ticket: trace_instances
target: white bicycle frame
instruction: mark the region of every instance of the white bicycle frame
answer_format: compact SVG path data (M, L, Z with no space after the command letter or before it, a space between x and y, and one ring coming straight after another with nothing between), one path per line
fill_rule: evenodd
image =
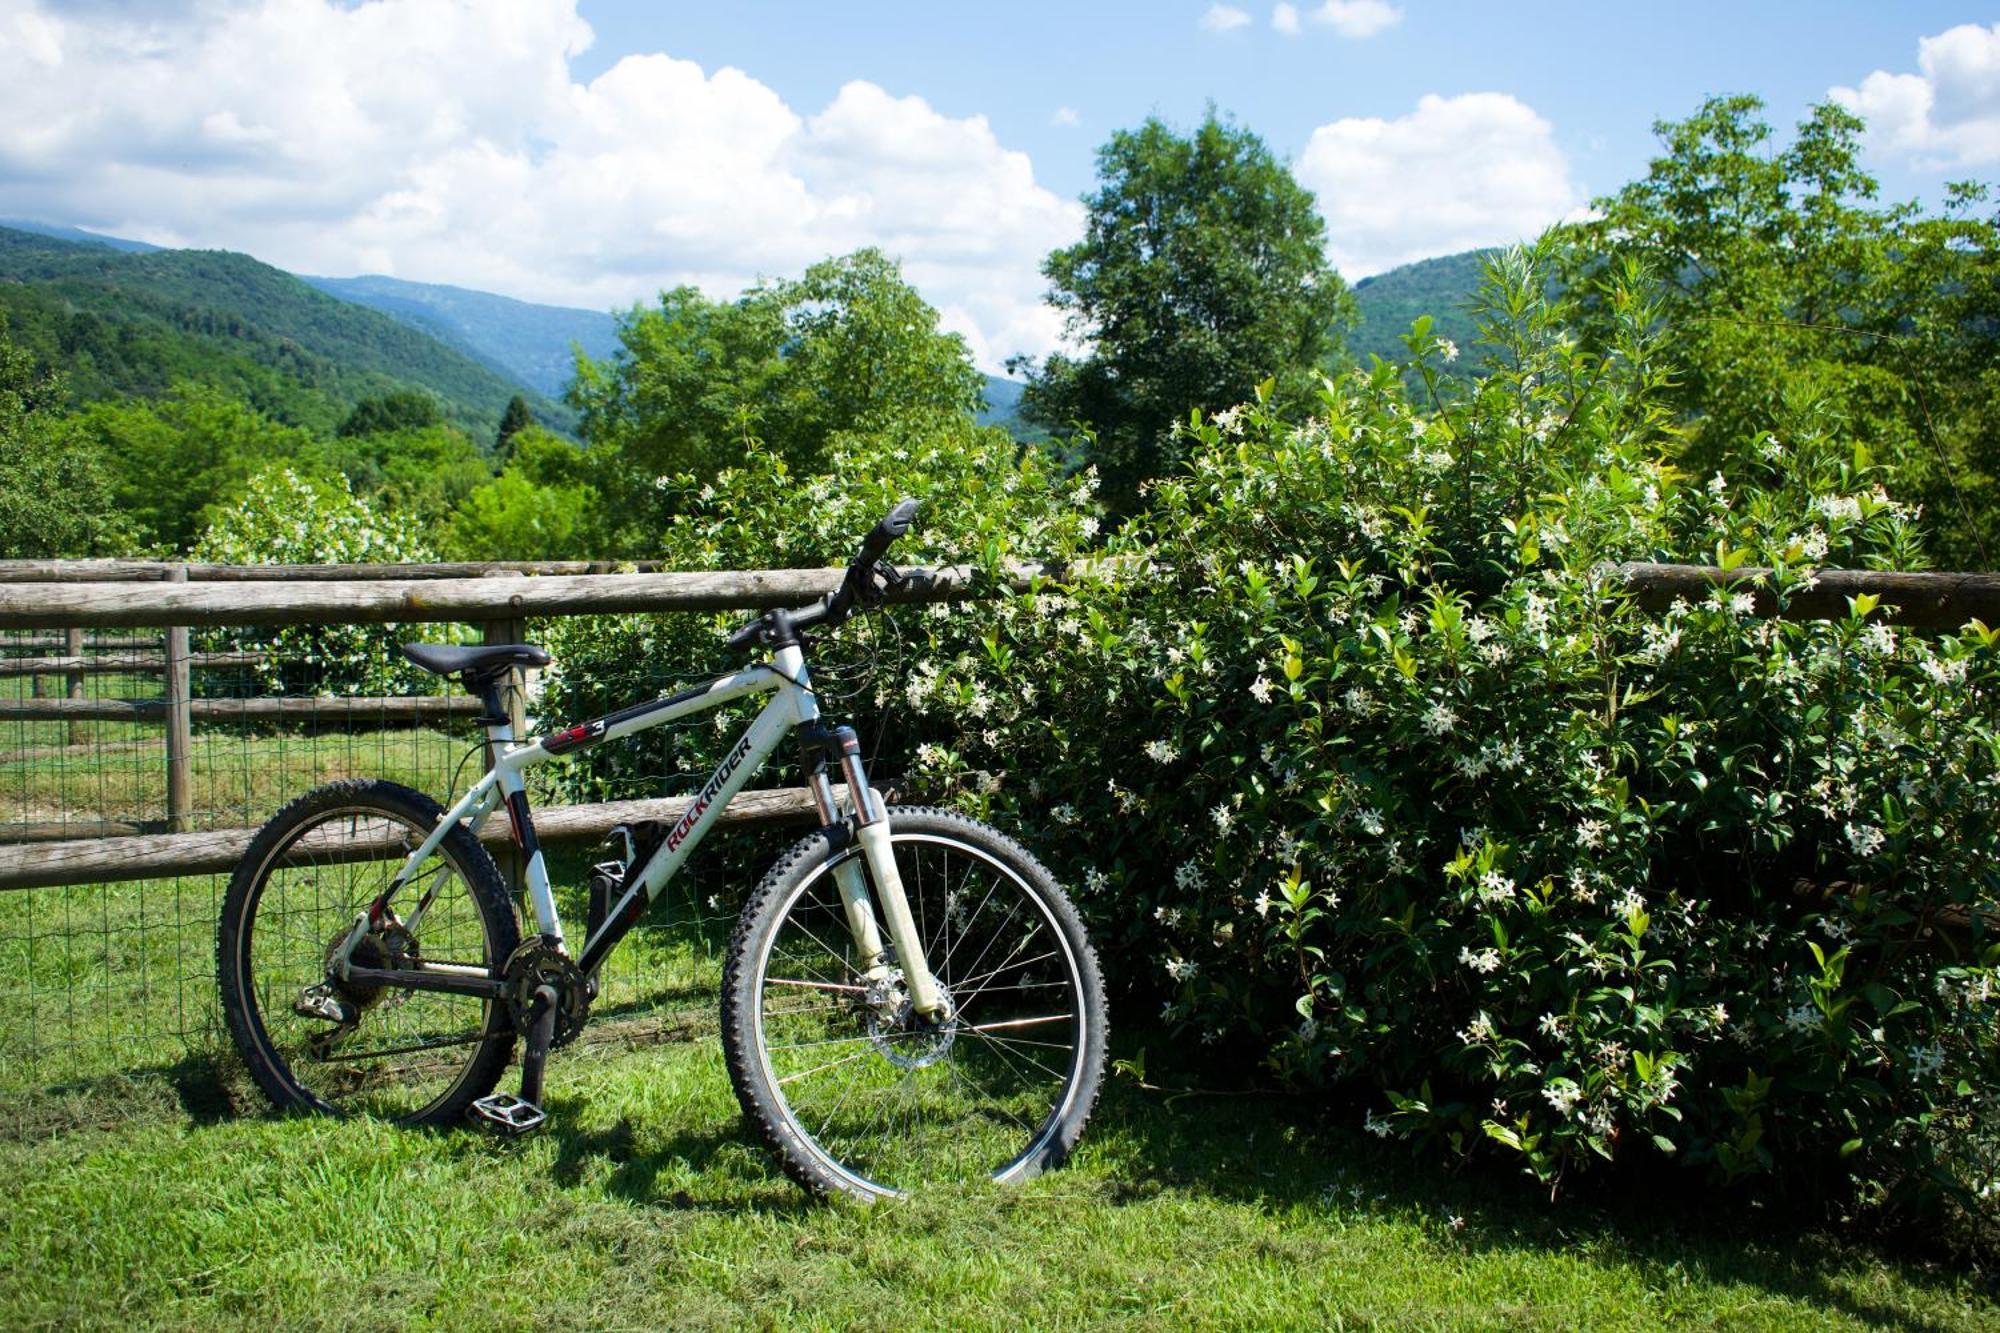
M366 934L391 920L391 903L453 827L467 820L475 833L501 804L508 809L513 838L522 856L525 893L543 942L568 951L542 852L529 815L524 772L599 742L612 741L755 694L775 691L574 959L585 974L591 976L695 850L728 805L796 729L816 725L820 716L800 647L779 647L769 660L685 691L531 740L516 741L510 720L487 718L493 765L449 810L360 917L335 958L341 977L359 982L497 996L498 978L485 969L419 961L405 969L374 969L353 965L350 954ZM852 733L843 730L840 760L863 856L844 859L834 871L863 974L869 982L888 980L898 967L916 1011L941 1021L951 1016L927 964L891 847L886 811L868 785ZM814 764L807 783L823 826L840 826L845 820L823 766ZM450 871L441 869L401 926L415 934ZM883 946L883 925L894 954Z

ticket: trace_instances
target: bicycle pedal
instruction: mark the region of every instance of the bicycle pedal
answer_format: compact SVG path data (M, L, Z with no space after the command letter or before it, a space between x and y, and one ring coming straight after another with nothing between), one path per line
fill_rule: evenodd
M540 1127L547 1119L546 1112L536 1104L511 1093L497 1092L476 1100L471 1107L473 1117L491 1131L510 1137L524 1135Z

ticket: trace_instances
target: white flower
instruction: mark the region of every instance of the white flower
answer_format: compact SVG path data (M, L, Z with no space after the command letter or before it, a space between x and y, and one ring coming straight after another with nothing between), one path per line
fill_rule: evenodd
M1146 755L1161 764L1169 764L1178 758L1180 752L1176 746L1165 740L1155 740L1147 743L1144 748Z
M1088 892L1095 893L1100 892L1108 886L1109 878L1103 871L1095 867L1091 867L1086 870L1084 877L1085 888Z
M1459 1034L1465 1044L1471 1045L1491 1040L1495 1031L1490 1018L1485 1012L1481 1010Z
M1747 616L1753 614L1755 609L1755 600L1754 595L1748 592L1735 592L1729 597L1728 604L1731 614Z
M1182 914L1178 908L1161 905L1156 908L1154 913L1155 919L1167 927L1171 928L1179 924Z
M1085 516L1080 521L1080 530L1086 539L1096 537L1100 527L1099 520L1093 516Z
M1453 341L1447 338L1439 337L1436 341L1436 347L1443 360L1448 363L1455 362L1459 354L1459 349Z
M1538 1024L1539 1029L1544 1036L1555 1037L1561 1036L1563 1021L1559 1016L1553 1013L1544 1013L1541 1017Z
M1259 704L1265 704L1270 701L1272 693L1272 684L1264 677L1259 674L1248 688L1250 693Z
M1967 662L1964 658L1946 659L1927 655L1921 663L1921 669L1937 685L1946 686L1963 682L1967 674Z
M1266 889L1260 892L1254 903L1254 907L1260 918L1267 916L1269 909L1273 904L1273 900Z
M1219 803L1210 812L1210 818L1215 825L1219 834L1227 834L1234 822L1234 815L1227 803Z
M1880 623L1870 624L1861 634L1861 643L1865 649L1879 656L1890 656L1896 651L1896 633L1890 626Z
M1369 692L1360 686L1348 688L1343 698L1348 710L1357 716L1367 717L1374 709L1374 702Z
M1431 735L1441 737L1451 732L1458 721L1456 713L1441 701L1431 705L1424 715L1422 722L1423 728Z
M1360 827L1371 836L1380 836L1384 831L1384 822L1381 813L1371 807L1363 807L1356 811L1355 818Z
M1587 819L1580 822L1577 827L1577 840L1579 846L1588 849L1595 849L1601 846L1607 827L1601 820Z
M1074 806L1068 803L1063 803L1053 807L1050 811L1051 818L1061 824L1067 825L1075 823L1077 818L1077 813Z
M1550 1081L1542 1090L1543 1097L1559 1115L1568 1116L1583 1096L1582 1090L1572 1079L1558 1078Z
M1190 960L1176 958L1165 961L1164 967L1169 976L1176 982L1184 982L1196 975L1199 969L1197 964Z
M1201 868L1191 861L1182 863L1175 871L1174 880L1176 887L1184 892L1194 892L1205 886L1205 875Z
M1886 842L1885 836L1881 831L1870 826L1848 823L1845 827L1845 833L1851 847L1856 855L1863 858L1873 857Z
M1913 1046L1908 1049L1907 1053L1911 1075L1918 1078L1927 1078L1936 1074L1942 1069L1944 1061L1941 1047L1934 1045Z
M1497 970L1501 964L1501 959L1496 949L1488 948L1474 951L1467 947L1462 947L1458 961L1462 964L1482 974L1489 974Z
M1478 896L1484 901L1490 904L1510 901L1515 895L1515 885L1512 879L1504 876L1496 870L1489 870L1482 875L1478 890Z
M1364 1122L1364 1129L1375 1136L1385 1138L1392 1136L1395 1131L1390 1121L1385 1118L1378 1118L1372 1109L1367 1112Z
M1824 1017L1818 1009L1809 1003L1802 1003L1787 1011L1784 1017L1785 1027L1794 1032L1804 1032L1816 1030L1822 1026Z

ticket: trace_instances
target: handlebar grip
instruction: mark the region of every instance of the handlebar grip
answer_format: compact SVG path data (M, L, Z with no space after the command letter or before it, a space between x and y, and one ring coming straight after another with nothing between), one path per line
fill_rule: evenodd
M904 498L865 538L855 563L863 569L871 568L887 551L894 541L908 531L918 508L918 502L912 498Z

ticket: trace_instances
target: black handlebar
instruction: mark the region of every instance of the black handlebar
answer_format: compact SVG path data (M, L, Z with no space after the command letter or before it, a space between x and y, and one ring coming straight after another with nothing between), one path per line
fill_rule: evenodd
M777 623L782 619L794 630L834 627L849 617L856 603L874 601L876 567L893 543L910 529L919 504L914 498L903 499L867 534L837 590L814 604L785 613L767 612L736 630L726 642L729 650L740 651L762 643L774 642Z
M918 507L917 500L906 498L898 503L885 518L880 521L864 540L856 559L850 567L850 572L857 566L869 571L894 542L909 530Z

